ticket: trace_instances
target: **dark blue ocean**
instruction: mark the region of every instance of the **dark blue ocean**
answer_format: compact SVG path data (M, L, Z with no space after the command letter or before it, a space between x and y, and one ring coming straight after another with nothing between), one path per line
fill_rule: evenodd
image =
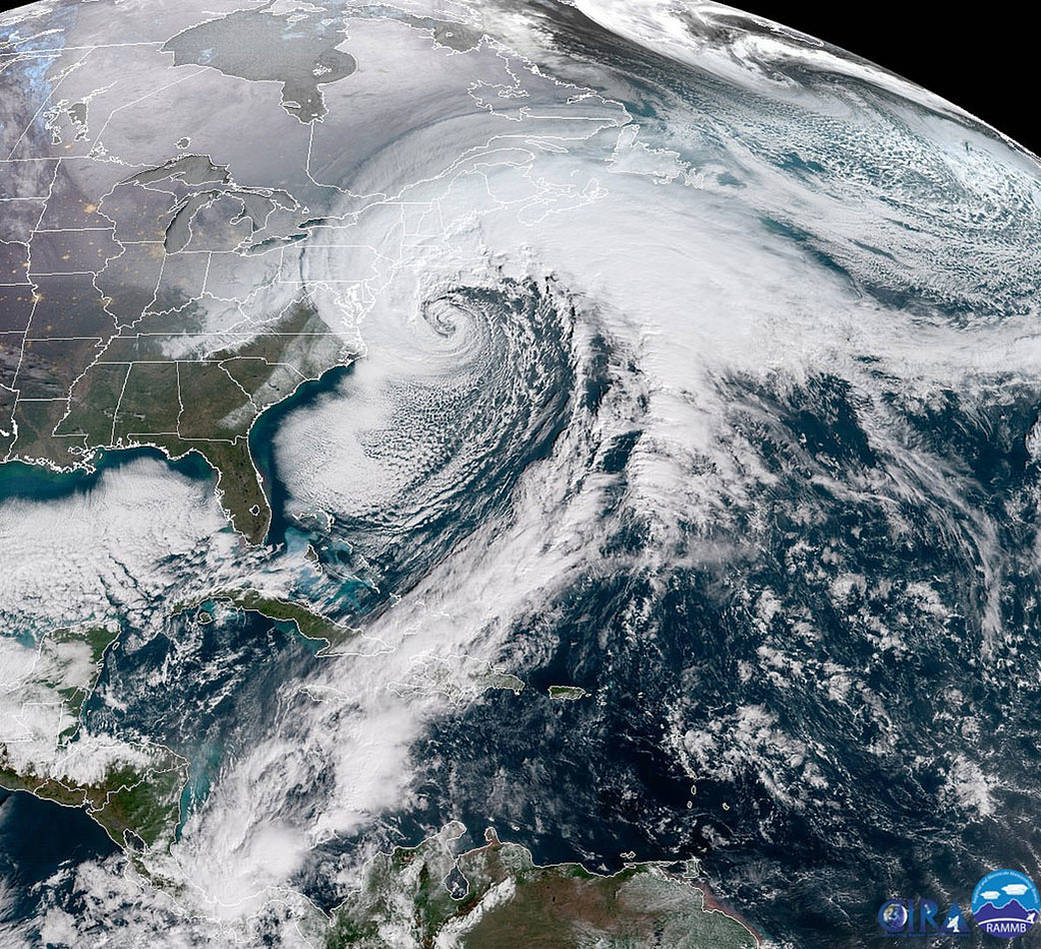
M732 379L733 427L753 433L752 406L770 405L776 426L759 437L763 462L777 479L756 501L755 545L727 564L588 571L544 606L544 614L517 622L502 661L528 684L520 696L498 691L434 723L413 749L418 807L387 817L370 832L385 843L414 843L452 818L465 821L475 842L487 825L531 849L538 863L579 860L595 870L615 870L630 851L640 860L700 859L706 878L723 901L783 944L819 948L877 945L876 909L889 896L925 897L966 907L975 882L990 869L1007 866L1038 872L1041 755L1036 738L1041 703L1031 493L1039 474L1022 445L1035 416L1035 393L969 413L953 391L945 403L905 412L911 435L953 462L976 487L970 501L996 525L1004 569L996 589L1005 632L993 640L983 625L988 595L981 557L963 512L941 497L850 496L807 474L825 471L835 484L886 470L857 422L853 396L842 382L825 378L783 395ZM244 750L276 711L276 686L315 669L314 647L284 625L237 611L208 624L191 612L171 621L165 634L107 655L98 694L84 709L91 724L164 742L191 761L183 813L203 804L220 765ZM7 914L32 916L37 885L65 862L104 858L114 848L85 814L14 793L0 804L0 876L19 896ZM0 467L0 497L51 497L92 488L104 473L62 475L16 465ZM323 847L297 881L324 907L341 899L320 866L358 843L340 838ZM638 519L622 519L605 552L634 565L653 536ZM261 453L261 465L277 508L274 531L308 530L288 518L275 464ZM157 697L139 686L150 671L173 661L180 665L169 692ZM927 582L953 610L944 622L921 607L915 585ZM843 572L864 578L840 613L829 585ZM604 469L622 479L637 437L617 446ZM552 702L546 688L561 683L582 686L590 695L575 702ZM846 702L829 696L830 664L850 671ZM984 805L976 799L964 761L976 762L988 780ZM766 621L750 606L768 589L784 607ZM899 632L902 649L879 649L877 623ZM908 528L898 544L890 531L894 504ZM194 477L211 477L202 462L186 461L177 470ZM814 635L799 634L783 619L798 614ZM775 676L764 670L764 655L785 657ZM125 453L102 458L100 469L138 456ZM117 709L100 698L109 690L127 704ZM322 397L320 386L299 398ZM645 617L635 632L628 617Z
M76 904L70 881L60 886L56 895L53 887L41 887L61 870L89 860L102 860L117 853L118 849L100 827L82 809L65 807L39 799L27 793L0 791L0 880L7 898L0 910L0 927L35 917L55 895L63 897L69 912L74 912Z

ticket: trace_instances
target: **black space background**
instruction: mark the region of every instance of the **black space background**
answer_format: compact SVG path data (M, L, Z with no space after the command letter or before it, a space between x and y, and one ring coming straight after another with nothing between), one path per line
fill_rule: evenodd
M1005 2L976 3L868 0L835 0L819 3L794 0L741 0L733 5L803 31L873 61L958 104L1041 156L1041 108L1037 107L1041 91L1041 5L1021 0L1017 3ZM19 5L0 1L0 11Z
M778 2L774 0L738 0L733 6L771 19L839 46L905 77L969 111L1041 156L1041 109L1037 103L1041 92L1041 7L1034 3L987 3L883 2L879 0L822 3Z

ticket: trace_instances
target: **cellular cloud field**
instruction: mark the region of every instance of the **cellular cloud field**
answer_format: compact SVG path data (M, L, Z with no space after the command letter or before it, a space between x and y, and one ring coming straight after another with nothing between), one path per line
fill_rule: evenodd
M951 103L817 40L715 3L276 3L54 0L0 16L0 786L23 793L0 804L2 931L11 944L84 945L105 932L118 945L473 945L511 933L574 945L652 944L655 931L698 945L868 945L879 900L896 892L962 892L991 867L1032 865L1038 804L1036 607L1041 383L1037 296L1041 195L1036 158ZM26 835L54 804L79 806L65 850L29 861Z

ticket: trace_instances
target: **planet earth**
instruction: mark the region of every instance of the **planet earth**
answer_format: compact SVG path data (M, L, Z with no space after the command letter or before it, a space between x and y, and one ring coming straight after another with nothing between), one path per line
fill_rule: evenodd
M658 0L46 0L0 15L0 802L0 942L5 946L835 947L876 945L883 902L921 897L967 910L974 883L996 867L1038 876L1041 485L1041 169L1035 156L950 102L820 40L714 2Z

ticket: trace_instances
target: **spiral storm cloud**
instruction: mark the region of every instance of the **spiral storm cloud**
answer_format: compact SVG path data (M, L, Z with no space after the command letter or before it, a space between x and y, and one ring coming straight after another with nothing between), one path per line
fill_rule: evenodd
M878 900L904 888L955 894L991 867L1036 864L1037 756L1037 637L1041 184L1036 158L952 104L827 44L710 1L420 2L45 0L0 16L0 565L0 785L17 793L0 805L0 925L6 945L116 945L492 945L495 934L556 932L564 945L859 945L868 942ZM524 887L560 888L574 917L545 920ZM31 847L34 825L61 820L62 846Z

